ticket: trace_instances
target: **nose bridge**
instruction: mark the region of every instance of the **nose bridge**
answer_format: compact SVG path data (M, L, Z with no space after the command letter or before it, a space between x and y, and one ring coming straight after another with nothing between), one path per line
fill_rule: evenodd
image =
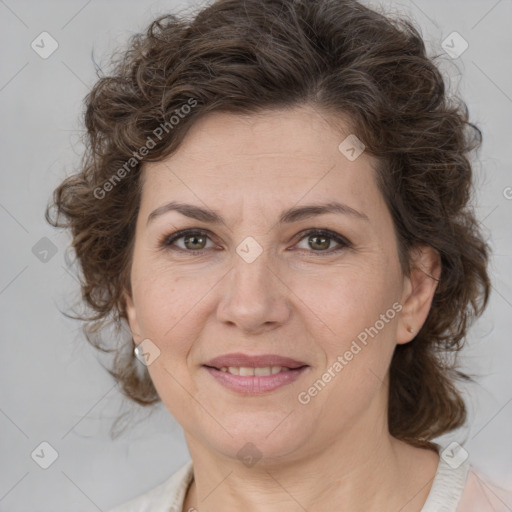
M247 237L237 246L235 255L233 255L233 270L230 283L231 293L236 294L240 302L250 302L261 306L275 297L275 283L272 281L276 279L271 269L273 263L268 245L264 247L260 237L260 243L254 237Z
M253 330L265 324L285 322L289 314L289 308L286 288L276 275L278 265L274 259L269 248L264 248L262 243L251 237L247 237L236 247L236 251L233 255L232 269L224 287L218 314L220 320L233 323L245 330Z
M233 264L234 270L232 274L233 285L237 288L249 287L254 288L253 293L260 293L264 291L269 292L269 280L273 274L271 270L272 263L268 246L264 248L261 242L257 242L254 238L248 237L241 242L236 249L236 253L233 258Z

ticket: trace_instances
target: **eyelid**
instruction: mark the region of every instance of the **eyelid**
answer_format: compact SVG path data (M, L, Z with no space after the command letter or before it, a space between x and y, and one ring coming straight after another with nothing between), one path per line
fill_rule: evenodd
M198 228L188 228L181 230L177 231L169 235L165 235L158 243L159 247L164 249L168 249L172 247L175 242L180 239L187 236L201 235L205 235L213 242L214 237L210 231L206 229ZM178 251L199 254L200 254L208 249L203 249L195 251L186 250L179 247L175 249Z
M324 255L326 256L336 254L344 250L352 248L354 244L344 236L332 230L325 228L309 228L300 232L296 236L297 240L296 244L309 236L325 236L336 242L339 246L323 251L306 250L306 252L321 256ZM301 249L292 249L295 250L304 251Z
M296 234L294 238L297 239L296 244L308 236L318 235L319 236L325 236L339 244L338 248L321 251L308 250L307 252L319 255L331 255L353 247L353 244L344 236L332 230L324 228L308 228ZM187 228L165 236L160 240L158 244L160 248L174 250L178 252L200 255L211 249L202 249L194 251L183 249L178 247L171 249L176 241L186 236L205 235L214 243L215 236L209 230L202 228ZM305 251L302 249L292 249L294 250Z

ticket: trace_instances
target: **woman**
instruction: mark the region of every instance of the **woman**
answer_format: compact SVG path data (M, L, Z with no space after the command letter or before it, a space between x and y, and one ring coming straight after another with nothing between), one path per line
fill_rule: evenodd
M279 510L451 511L496 510L504 503L495 499L493 510L462 445L439 446L431 440L464 424L467 412L455 380L466 377L444 354L461 350L470 322L485 310L490 289L487 267L489 252L469 204L473 176L468 154L482 143L479 129L469 121L466 105L448 98L441 73L427 55L420 33L407 21L393 20L350 0L219 0L188 21L169 15L153 21L146 34L136 35L110 76L101 77L86 99L87 150L81 171L65 180L55 191L56 225L72 228L74 248L83 270L83 296L94 313L86 317L89 340L104 351L110 349L91 336L108 322L128 323L133 337L117 350L112 372L127 396L145 406L161 400L183 428L192 460L163 484L114 510L190 511Z

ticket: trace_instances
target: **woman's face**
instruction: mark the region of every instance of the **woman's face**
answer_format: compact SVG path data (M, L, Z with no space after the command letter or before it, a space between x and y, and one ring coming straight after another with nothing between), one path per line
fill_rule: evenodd
M165 406L183 427L190 444L233 458L250 455L293 460L330 446L343 435L364 436L387 425L387 372L395 345L413 339L406 327L421 328L430 304L420 308L411 299L414 286L401 272L392 220L376 184L370 156L350 150L350 141L338 148L350 132L339 133L310 107L246 116L217 113L205 117L194 125L179 150L161 163L146 163L131 273L132 297L127 298L128 317L136 345L143 341L144 352L149 353L147 369ZM320 214L306 205L321 208L336 202L343 206ZM172 233L189 228L199 232L171 240ZM191 206L180 211L164 207L172 202ZM216 222L199 209L215 213ZM322 229L330 233L308 232Z

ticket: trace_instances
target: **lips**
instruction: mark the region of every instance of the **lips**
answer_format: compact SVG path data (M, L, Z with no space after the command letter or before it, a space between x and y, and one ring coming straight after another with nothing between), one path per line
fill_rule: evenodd
M268 393L291 384L301 377L304 373L309 371L309 365L301 361L273 354L256 355L252 356L240 353L232 353L214 358L203 365L206 371L219 383L224 387L239 394L250 395L259 395Z
M273 354L265 354L252 356L240 353L233 353L216 357L207 362L204 366L210 367L218 369L229 367L261 368L264 367L283 367L291 369L297 369L308 365L304 362L299 361L294 359Z

